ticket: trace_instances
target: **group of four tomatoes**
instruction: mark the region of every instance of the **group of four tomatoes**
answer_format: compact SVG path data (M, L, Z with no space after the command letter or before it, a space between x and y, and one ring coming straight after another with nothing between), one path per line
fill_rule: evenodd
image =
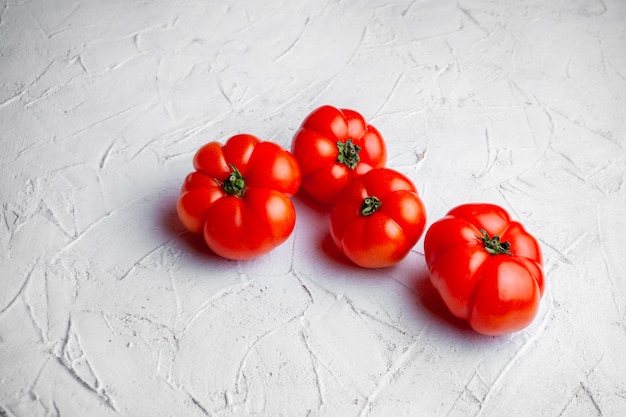
M274 143L246 134L235 135L223 143L211 142L198 149L193 161L195 170L184 179L177 207L178 217L190 232L203 234L209 248L218 255L230 259L248 259L267 253L285 241L294 230L296 211L290 198L301 188L314 200L329 210L331 236L340 251L355 264L367 268L381 268L395 264L404 258L419 240L426 226L426 210L413 182L400 172L386 167L387 151L382 135L356 111L326 105L316 109L305 118L293 139L291 153ZM424 238L424 252L432 283L452 314L466 321L479 333L495 335L518 331L531 323L537 312L544 288L541 250L537 241L501 207L491 204L464 204L453 209L429 227Z

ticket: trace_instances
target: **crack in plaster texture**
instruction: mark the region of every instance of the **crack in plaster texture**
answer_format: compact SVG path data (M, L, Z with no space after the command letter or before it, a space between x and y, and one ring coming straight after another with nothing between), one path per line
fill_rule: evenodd
M162 0L95 1L0 0L0 417L86 416L503 416L618 416L626 409L626 264L623 257L626 152L626 2L615 0L521 1L451 0L387 1L238 1ZM459 203L484 201L501 205L538 237L544 251L547 288L537 319L524 331L501 337L482 337L450 317L428 281L421 241L401 264L384 270L364 270L347 263L332 246L325 212L298 195L294 200L299 218L292 237L270 254L245 262L226 261L208 252L197 238L185 232L175 215L175 201L195 151L204 143L245 131L288 148L300 121L322 103L358 110L381 131L388 144L389 164L414 180L426 205L430 223Z

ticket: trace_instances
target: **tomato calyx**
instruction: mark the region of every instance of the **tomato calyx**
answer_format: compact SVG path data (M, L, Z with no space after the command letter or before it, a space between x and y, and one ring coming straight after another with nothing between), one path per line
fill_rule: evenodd
M478 237L482 242L486 251L492 255L497 255L506 254L513 257L513 253L510 250L511 245L508 241L502 242L500 240L500 236L494 234L493 238L490 238L486 230L482 229L480 231L482 235L481 237Z
M356 146L350 138L344 143L340 141L336 143L338 150L338 154L337 161L346 165L350 169L354 170L360 161L359 153L361 149L357 144Z
M226 193L226 194L235 196L241 199L245 193L246 189L244 176L241 173L233 164L229 164L232 170L230 174L227 178L223 183L218 182Z
M363 216L368 216L376 212L380 208L382 204L381 200L374 196L367 196L363 201L361 206L360 211Z

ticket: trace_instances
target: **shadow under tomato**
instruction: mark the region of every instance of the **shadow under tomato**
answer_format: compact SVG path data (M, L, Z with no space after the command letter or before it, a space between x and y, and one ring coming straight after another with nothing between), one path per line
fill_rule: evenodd
M423 271L417 277L414 284L414 295L416 303L429 313L432 318L436 321L458 331L471 333L475 333L471 328L466 321L459 319L450 312L437 291L430 281L427 271Z
M314 200L309 194L300 189L295 198L294 203L299 216L305 220L304 223L309 222L315 223L313 228L319 232L314 235L315 242L314 249L320 253L325 259L341 266L360 268L346 257L337 247L331 237L329 227L329 214L332 208L323 205Z

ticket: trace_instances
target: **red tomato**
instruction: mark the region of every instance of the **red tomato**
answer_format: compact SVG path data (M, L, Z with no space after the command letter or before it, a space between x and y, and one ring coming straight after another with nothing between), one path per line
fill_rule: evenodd
M425 235L424 246L426 262L430 271L430 279L448 308L455 316L467 321L474 330L482 334L497 335L518 331L531 323L537 312L544 289L544 277L542 269L542 256L538 241L528 233L519 222L513 221L505 210L495 205L487 204L467 204L456 207L430 227Z
M296 215L294 206L289 197L296 193L301 183L300 169L293 155L274 143L261 141L253 135L241 134L229 139L223 146L217 142L208 143L198 150L193 161L196 171L188 175L183 184L177 206L178 216L186 228L193 233L202 233L209 248L219 255L229 259L249 259L268 252L285 241L294 229Z
M346 187L338 199L330 214L330 230L332 238L337 246L350 260L362 267L375 268L390 266L402 260L415 245L424 231L426 220L425 208L413 183L403 174L387 168L378 168L352 180Z
M386 163L386 148L382 137L375 127L368 124L360 114L353 110L336 108L326 105L315 110L306 117L293 139L292 151L299 163L302 171L302 188L317 201L324 205L331 205L343 188L352 179L374 168L384 167Z

